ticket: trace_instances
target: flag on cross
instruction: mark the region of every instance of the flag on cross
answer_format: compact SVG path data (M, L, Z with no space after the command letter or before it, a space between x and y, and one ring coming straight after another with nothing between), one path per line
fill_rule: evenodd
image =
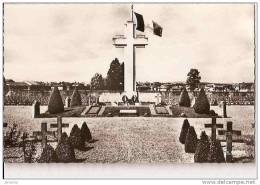
M138 13L134 12L137 22L137 26L136 29L140 31L144 32L145 28L144 20L142 15ZM152 29L154 35L156 35L162 37L162 28L163 30L162 26L161 26L157 23L154 21L152 21L153 25L153 27L151 27L148 25L145 27Z

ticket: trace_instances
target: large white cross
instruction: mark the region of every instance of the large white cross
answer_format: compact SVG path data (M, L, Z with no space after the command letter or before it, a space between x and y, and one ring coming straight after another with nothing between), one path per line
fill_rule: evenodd
M143 35L136 35L135 31L136 29L136 24L134 23L133 14L133 7L132 5L131 16L131 20L126 22L125 27L125 35L116 35L113 39L114 43L113 45L117 48L124 48L124 90L128 96L136 95L136 76L135 55L135 48L144 48L148 43L148 38Z

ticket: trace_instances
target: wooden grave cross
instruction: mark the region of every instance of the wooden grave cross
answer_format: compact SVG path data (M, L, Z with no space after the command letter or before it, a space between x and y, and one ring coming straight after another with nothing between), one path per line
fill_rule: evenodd
M228 162L232 162L232 142L236 142L243 143L243 140L241 139L235 139L237 140L232 139L232 136L241 136L241 131L237 130L233 130L232 125L233 123L230 121L228 121L227 124L227 129L225 130L219 130L218 133L220 135L224 135L226 136L226 140L220 140L222 141L226 141L226 161Z
M55 131L47 131L47 122L42 122L41 125L41 131L35 131L33 132L33 136L31 137L35 138L36 142L37 140L41 140L42 146L42 148L45 148L47 144L47 135L51 135L55 136ZM38 139L38 137L41 137L41 139Z
M69 124L67 123L62 123L62 118L63 117L59 116L57 118L57 123L52 123L50 124L50 128L57 128L57 136L58 142L60 142L62 133L62 128L68 128L69 126Z
M217 128L223 128L223 124L217 124L216 121L216 117L212 117L212 123L210 124L206 124L204 125L206 129L207 128L211 128L211 137L212 141L216 141L216 132Z
M33 132L33 136L34 138L41 137L42 147L42 148L46 147L47 143L47 135L51 135L55 137L56 136L56 132L57 132L57 136L58 142L60 141L62 133L62 127L69 127L69 124L62 124L62 118L63 117L59 116L57 118L57 124L52 123L50 124L50 128L57 128L57 131L47 131L47 124L46 122L42 122L41 125L41 131L35 131ZM41 139L37 139L35 140L39 140Z

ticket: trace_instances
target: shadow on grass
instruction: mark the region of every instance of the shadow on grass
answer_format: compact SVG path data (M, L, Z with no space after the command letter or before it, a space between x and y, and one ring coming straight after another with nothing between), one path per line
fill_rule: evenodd
M24 156L6 156L8 157L4 157L4 159L17 159L22 157Z
M87 142L90 143L94 143L100 140L94 139L91 140Z
M88 151L94 148L95 147L81 147L83 148L78 148L79 151L85 151L83 152Z
M87 159L76 159L72 162L75 163L81 163Z
M234 157L232 160L233 163L249 163L254 162L254 157L252 156L244 156L240 157Z

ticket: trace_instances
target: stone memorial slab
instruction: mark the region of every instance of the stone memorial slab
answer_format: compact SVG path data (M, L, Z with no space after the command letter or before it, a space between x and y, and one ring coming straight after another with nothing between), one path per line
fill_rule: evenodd
M99 106L92 106L88 112L88 114L98 114L99 111L101 107Z

